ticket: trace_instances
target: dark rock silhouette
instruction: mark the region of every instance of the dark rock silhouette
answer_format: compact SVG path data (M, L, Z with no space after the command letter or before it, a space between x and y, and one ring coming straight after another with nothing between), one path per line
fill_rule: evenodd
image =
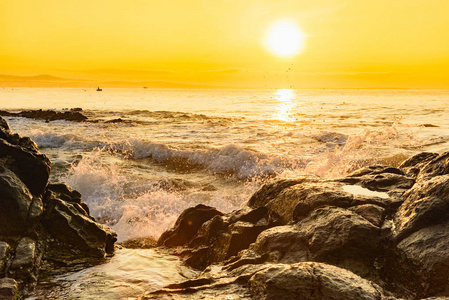
M24 111L17 113L13 113L5 111L0 111L0 116L19 117L23 117L27 118L38 119L47 121L64 120L70 121L81 122L87 120L88 118L82 114L80 109L76 109L68 111L60 112L52 110L44 110L40 109L38 110L34 110Z
M6 121L0 116L0 299L14 299L31 294L40 275L47 275L61 272L66 265L70 267L73 263L89 265L113 253L116 239L116 233L106 226L98 223L90 216L88 207L81 199L81 194L62 183L48 183L51 166L49 159L44 155L40 153L35 143L29 139L11 133Z

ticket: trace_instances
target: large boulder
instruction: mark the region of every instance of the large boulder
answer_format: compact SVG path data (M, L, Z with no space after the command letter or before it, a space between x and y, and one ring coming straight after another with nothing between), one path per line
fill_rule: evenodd
M405 200L394 217L392 234L393 243L387 257L386 271L388 277L392 278L397 285L413 291L422 297L427 296L442 295L449 296L449 246L449 175L443 175L434 177L426 181L421 180L411 189L404 194Z
M12 172L4 167L0 166L0 236L10 236L21 235L34 230L42 214L43 208L41 199L38 197L33 197L28 189L18 177Z
M366 219L349 210L336 207L323 207L315 210L306 218L294 225L289 225L270 228L261 233L251 248L259 255L265 255L269 261L275 262L290 263L309 261L325 262L347 268L359 274L364 275L374 272L374 261L379 252L381 244L381 230Z
M256 273L249 279L249 287L254 299L267 300L289 300L294 299L323 300L327 299L338 300L356 299L361 300L378 300L384 298L384 294L381 288L375 284L348 271L337 267L325 264L313 262L304 262L290 265L282 264L269 265L264 269Z
M58 193L51 190L45 194L44 203L44 211L42 223L52 238L54 238L70 246L80 250L87 255L97 257L103 257L107 254L112 254L114 250L114 244L117 239L117 234L107 226L96 222L92 219L77 201L77 199L72 200L62 199L58 198Z
M5 140L0 139L0 161L3 166L13 171L28 188L33 195L41 195L45 188L49 177L51 166L51 162L45 155L39 154L21 146L11 144Z
M196 234L200 228L204 223L212 218L217 215L223 215L222 213L214 208L204 205L200 204L198 205L184 210L178 218L173 228L164 232L160 237L158 241L158 245L161 245L171 247L184 245L191 241L191 240Z

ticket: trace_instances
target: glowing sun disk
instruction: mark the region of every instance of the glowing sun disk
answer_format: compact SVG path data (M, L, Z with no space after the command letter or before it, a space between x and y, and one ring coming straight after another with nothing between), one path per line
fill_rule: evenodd
M288 56L293 55L299 53L303 46L305 35L299 29L295 24L289 21L279 21L272 26L268 32L267 41L268 46L272 51L278 55L284 56Z

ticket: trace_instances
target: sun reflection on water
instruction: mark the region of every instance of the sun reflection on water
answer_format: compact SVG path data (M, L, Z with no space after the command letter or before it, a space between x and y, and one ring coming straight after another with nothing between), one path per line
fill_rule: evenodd
M274 119L286 122L290 122L293 121L293 113L294 105L293 101L296 96L296 94L294 90L290 89L278 89L276 92L275 97L279 102L279 106L277 107L274 115Z

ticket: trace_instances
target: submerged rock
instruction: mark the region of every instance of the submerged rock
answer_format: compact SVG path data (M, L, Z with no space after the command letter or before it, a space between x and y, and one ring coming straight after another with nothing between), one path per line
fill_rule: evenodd
M63 120L81 122L89 119L81 113L78 109L68 111L60 112L52 110L44 110L40 109L38 110L34 110L24 111L17 113L13 113L5 111L0 111L0 116L21 117L44 120L48 121Z

